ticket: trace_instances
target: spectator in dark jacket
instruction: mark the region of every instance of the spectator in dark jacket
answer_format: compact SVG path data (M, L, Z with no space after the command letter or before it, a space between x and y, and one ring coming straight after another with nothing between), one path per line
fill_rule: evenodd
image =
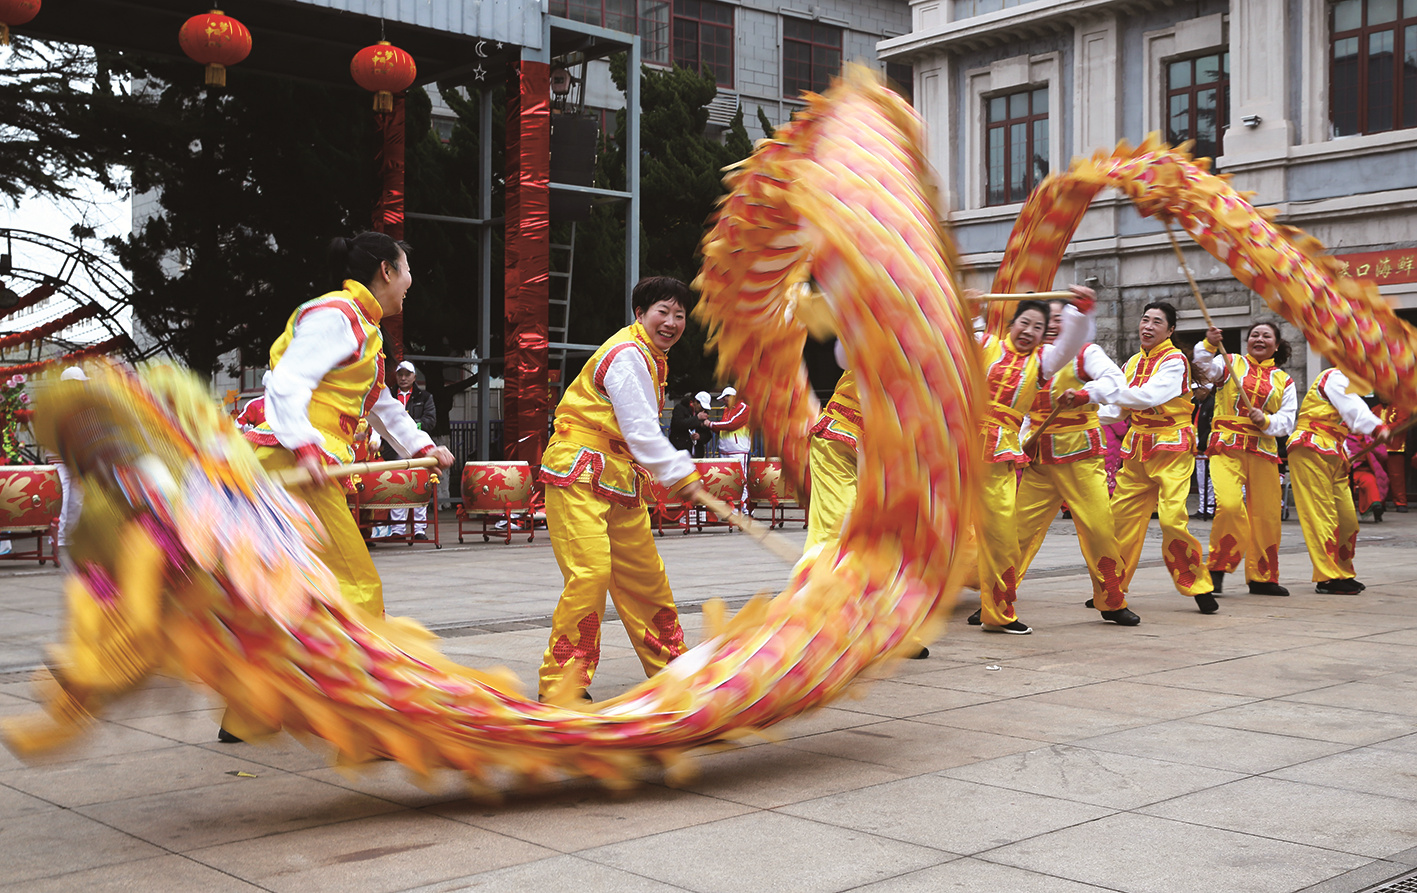
M671 418L668 438L673 446L677 449L688 451L693 458L703 458L712 432L705 423L708 417L707 410L695 395L686 395L675 405Z

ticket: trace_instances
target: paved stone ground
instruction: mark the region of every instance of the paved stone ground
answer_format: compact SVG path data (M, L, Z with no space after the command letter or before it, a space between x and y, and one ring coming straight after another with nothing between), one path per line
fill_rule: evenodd
M423 791L391 764L348 778L289 738L271 746L219 745L211 696L163 678L117 707L79 748L37 767L0 752L0 885L19 890L525 891L1008 891L1058 893L1089 891L1358 891L1417 866L1417 515L1392 515L1362 531L1357 566L1369 589L1361 598L1313 594L1298 524L1286 523L1282 578L1295 594L1287 599L1227 593L1216 616L1204 617L1172 589L1160 561L1159 533L1133 586L1132 606L1144 619L1135 630L1106 625L1080 605L1089 592L1070 523L1059 522L1021 592L1020 613L1037 631L1029 638L992 635L964 626L965 603L929 660L905 662L894 677L858 687L853 697L779 729L781 738L699 758L699 777L676 789L657 778L618 796L580 784L515 795L500 805L468 800L452 776ZM506 665L532 685L560 580L543 531L533 542L456 545L377 548L391 613L412 615L443 633L448 654L476 666ZM32 708L26 677L59 627L61 581L55 570L7 563L0 572L0 716ZM721 531L665 536L661 547L681 604L779 590L786 568L742 536ZM610 624L594 693L605 698L634 684L642 673L620 628ZM691 642L698 638L700 617L688 607L684 621Z

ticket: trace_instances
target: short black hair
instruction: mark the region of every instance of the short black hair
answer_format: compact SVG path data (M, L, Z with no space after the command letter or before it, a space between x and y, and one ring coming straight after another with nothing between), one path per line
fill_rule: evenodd
M1018 304L1010 322L1015 321L1025 312L1029 310L1036 310L1042 314L1045 327L1051 316L1051 309L1047 303L1039 300L1026 300L1018 303Z
M407 243L396 240L386 234L367 230L349 239L338 237L333 239L327 249L328 268L335 288L341 287L344 281L352 279L370 288L383 262L387 262L397 267L401 252L406 256L411 249Z
M1145 305L1142 311L1143 315L1148 311L1153 309L1158 310L1163 313L1167 319L1169 328L1174 329L1177 321L1177 312L1175 307L1171 303L1164 301L1155 301Z
M648 310L653 304L664 301L678 304L687 313L692 310L695 303L695 297L689 286L676 278L665 276L655 276L641 279L635 286L632 292L632 307L636 315Z

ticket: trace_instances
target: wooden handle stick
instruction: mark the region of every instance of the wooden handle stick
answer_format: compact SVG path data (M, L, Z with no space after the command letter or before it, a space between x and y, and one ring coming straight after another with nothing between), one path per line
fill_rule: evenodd
M355 463L331 466L326 469L327 476L332 479L340 479L355 475L372 474L388 471L437 467L438 460L430 456L419 458L386 461ZM311 482L311 474L305 468L294 468L275 473L271 476L275 481L285 487L299 486Z
M1023 451L1026 455L1034 446L1046 427L1053 421L1063 408L1061 403L1055 403L1053 407L1049 413L1037 427L1030 430L1028 436L1022 446Z
M1208 327L1216 328L1196 282L1192 275L1170 222L1166 221L1167 234L1178 260ZM1244 389L1243 381L1237 380L1237 391L1244 412L1247 416L1254 408ZM1227 371L1233 378L1234 372L1229 355L1222 342L1219 346L1220 354L1225 360Z
M726 521L750 536L766 549L790 564L795 564L801 557L802 551L795 547L785 538L751 518L736 511L726 503L709 494L706 490L700 488L693 496L694 501L714 512L720 519Z

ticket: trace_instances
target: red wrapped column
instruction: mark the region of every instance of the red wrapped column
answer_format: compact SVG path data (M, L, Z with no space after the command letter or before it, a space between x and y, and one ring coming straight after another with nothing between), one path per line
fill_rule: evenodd
M505 218L505 382L503 396L505 458L539 464L547 439L549 411L548 366L550 118L549 64L525 60L509 65Z
M374 210L373 228L397 240L404 240L405 204L405 92L394 95L392 112L375 114L381 138L378 159L380 171L381 193ZM391 368L403 360L404 352L402 314L383 318L384 351Z

